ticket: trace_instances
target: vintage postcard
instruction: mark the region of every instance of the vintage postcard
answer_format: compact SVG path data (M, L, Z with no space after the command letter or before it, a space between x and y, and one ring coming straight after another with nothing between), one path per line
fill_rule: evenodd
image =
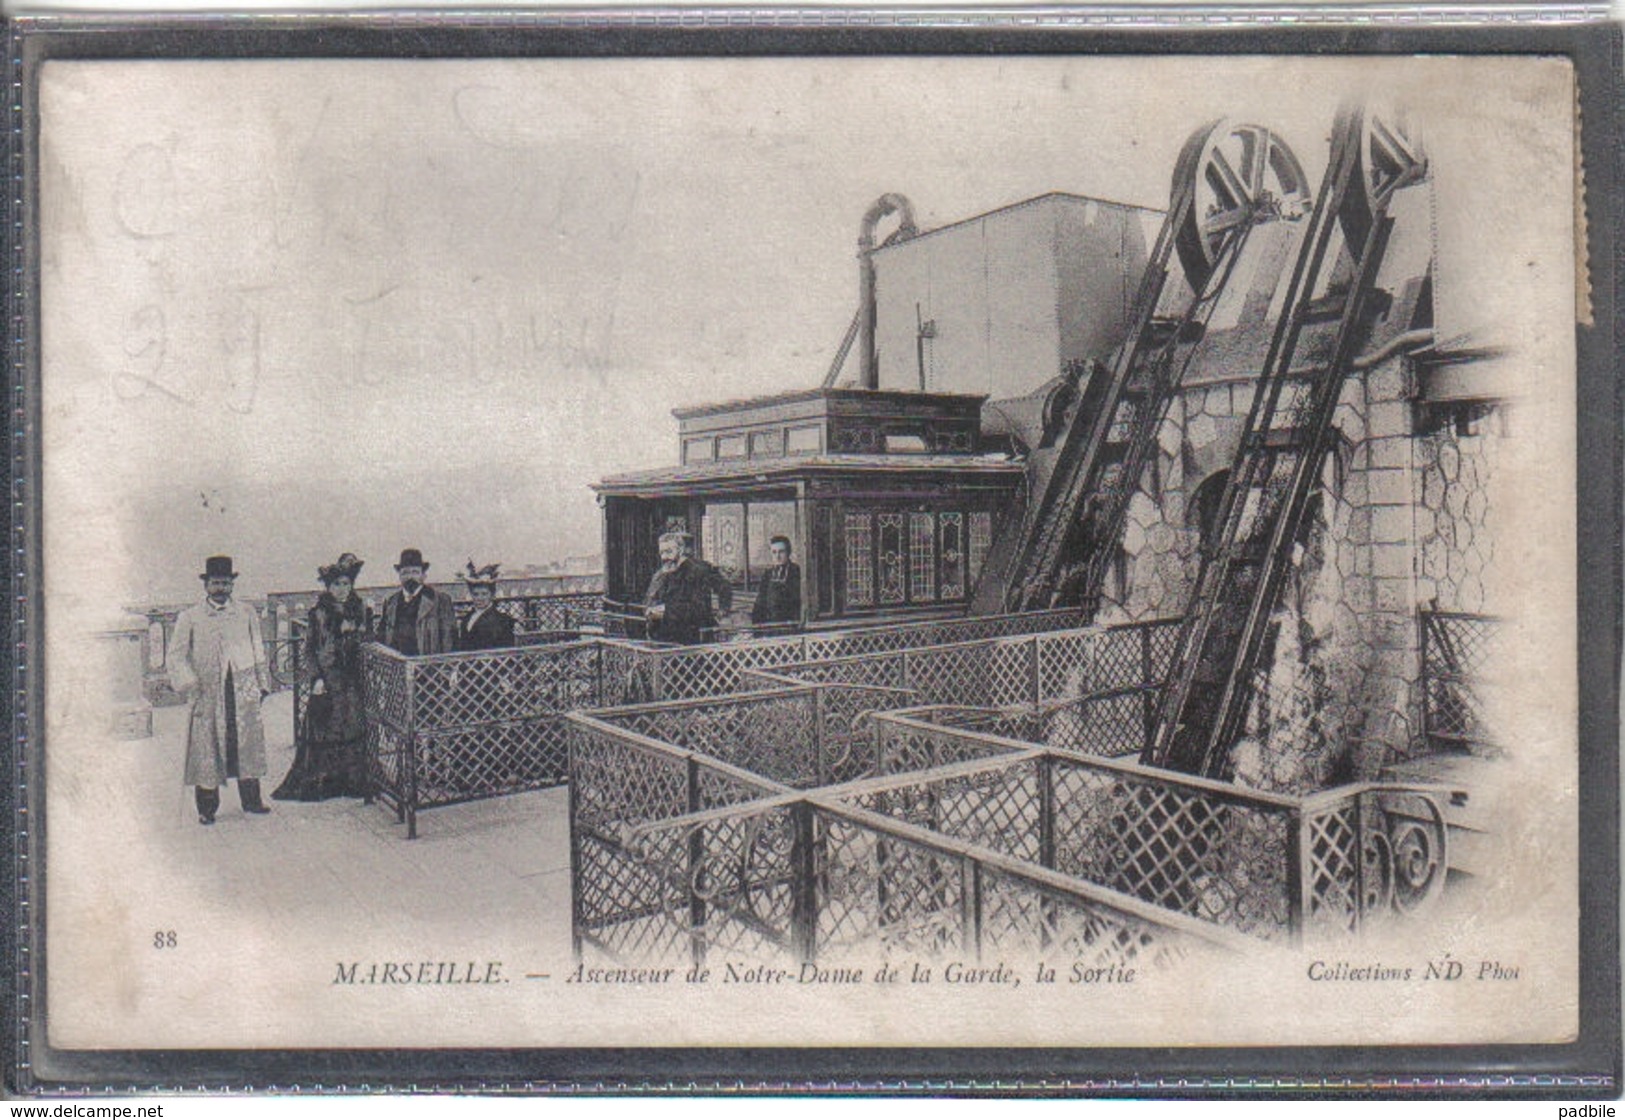
M37 70L45 1040L56 1051L763 1046L1033 1047L1564 1044L1580 1031L1576 323L1588 317L1573 63L1560 56L964 55L462 59L48 60Z

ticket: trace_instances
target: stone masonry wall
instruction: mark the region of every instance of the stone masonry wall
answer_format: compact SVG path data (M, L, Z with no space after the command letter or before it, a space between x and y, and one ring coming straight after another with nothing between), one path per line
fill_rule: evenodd
M1347 380L1334 419L1338 435L1322 469L1318 506L1299 546L1272 625L1273 641L1256 680L1247 734L1234 753L1237 781L1262 788L1302 792L1376 774L1383 764L1420 750L1419 609L1436 600L1440 609L1486 610L1484 573L1494 558L1486 516L1502 427L1492 417L1466 433L1451 422L1419 433L1406 359L1398 357ZM1129 508L1119 580L1108 586L1099 618L1104 623L1182 616L1200 565L1198 488L1231 466L1254 391L1247 383L1191 387L1174 403L1159 433L1159 453Z

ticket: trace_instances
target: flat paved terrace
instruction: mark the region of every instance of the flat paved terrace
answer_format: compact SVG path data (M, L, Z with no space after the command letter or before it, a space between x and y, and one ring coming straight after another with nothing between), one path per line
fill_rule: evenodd
M351 798L314 802L273 801L268 796L293 764L291 693L284 691L266 700L269 776L263 781L271 815L250 817L241 812L235 789L222 790L222 805L214 827L198 825L191 788L181 786L188 709L184 706L155 709L153 739L120 744L131 790L121 810L160 828L190 864L232 864L259 889L244 893L241 904L269 913L292 905L328 907L364 924L386 924L406 914L521 912L531 917L540 945L551 956L570 953L569 820L566 786L438 808L422 816L418 840L409 842L392 809Z

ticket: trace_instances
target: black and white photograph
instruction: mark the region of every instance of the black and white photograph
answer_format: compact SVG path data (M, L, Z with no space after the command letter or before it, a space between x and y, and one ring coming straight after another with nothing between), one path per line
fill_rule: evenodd
M45 1042L58 1051L639 1047L1181 1047L1567 1044L1581 1032L1577 324L1592 323L1575 67L1562 55L963 54L658 57L50 59L38 68L39 590L42 602Z

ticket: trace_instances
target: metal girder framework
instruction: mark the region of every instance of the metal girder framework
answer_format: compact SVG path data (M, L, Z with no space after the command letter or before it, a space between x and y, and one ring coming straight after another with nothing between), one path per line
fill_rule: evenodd
M1392 124L1376 127L1362 109L1344 108L1337 117L1328 166L1258 381L1253 404L1220 507L1217 538L1205 555L1175 652L1175 667L1159 713L1155 738L1142 755L1142 762L1215 778L1228 777L1233 745L1241 735L1261 653L1333 430L1331 424L1344 379L1364 337L1364 309L1383 257L1392 222L1386 211L1394 193L1425 176L1425 163L1404 144L1371 142L1370 136L1394 137ZM1333 331L1329 347L1304 344L1311 333ZM1298 366L1301 355L1316 349L1328 356ZM1340 268L1335 241L1340 230L1345 260Z
M1140 284L1129 334L1110 364L1089 371L1064 416L1053 468L1006 554L991 556L976 598L979 609L1028 610L1095 600L1121 538L1127 509L1156 445L1156 435L1254 224L1298 216L1307 199L1303 174L1289 148L1264 128L1218 122L1199 128L1187 142L1176 165L1172 200ZM1158 316L1174 256L1178 256L1193 294L1179 314Z

